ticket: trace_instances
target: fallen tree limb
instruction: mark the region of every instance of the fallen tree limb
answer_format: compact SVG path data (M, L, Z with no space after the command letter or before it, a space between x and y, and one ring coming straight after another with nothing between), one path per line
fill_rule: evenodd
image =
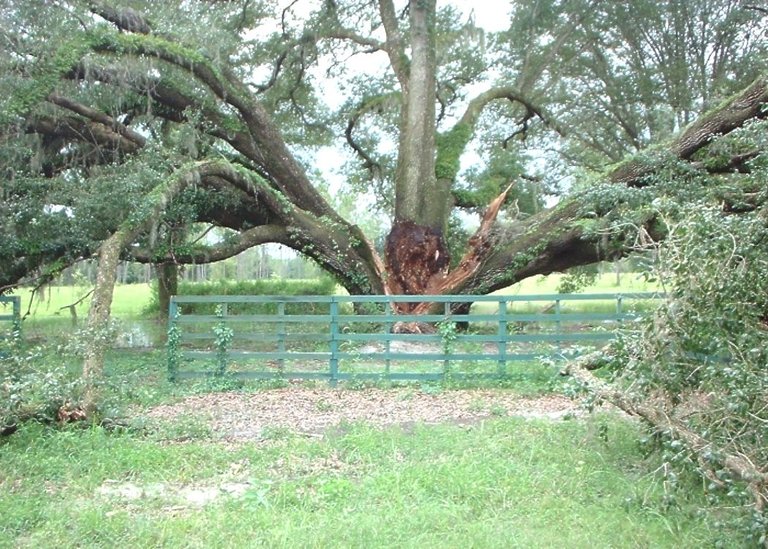
M568 365L566 371L581 383L599 399L611 403L630 415L642 419L660 432L684 443L697 457L702 465L708 461L706 456L716 454L722 456L718 461L721 465L738 479L744 481L754 500L755 509L759 512L763 512L768 502L768 474L759 468L745 455L727 453L716 447L708 440L693 431L680 420L670 416L663 410L647 403L647 401L637 401L618 388L598 378L589 370L589 366L595 364L605 352L601 350L575 360Z
M70 311L72 321L72 325L75 326L77 325L77 317L76 306L83 302L86 299L93 294L95 289L93 288L80 298L74 302L70 304L59 307L59 311L66 309Z

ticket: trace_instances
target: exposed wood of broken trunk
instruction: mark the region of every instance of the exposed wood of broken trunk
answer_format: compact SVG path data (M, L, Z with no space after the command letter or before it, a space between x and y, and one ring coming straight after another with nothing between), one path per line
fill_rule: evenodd
M435 109L434 100L436 87L435 70L435 1L410 0L409 5L411 54L409 63L405 65L400 61L405 55L391 1L381 2L381 13L387 35L387 50L401 87L400 134L395 182L395 220L386 242L386 292L393 294L425 294L431 280L445 271L449 263L449 254L444 235L449 209L449 186L437 179L435 172ZM397 312L411 312L414 304L397 304Z

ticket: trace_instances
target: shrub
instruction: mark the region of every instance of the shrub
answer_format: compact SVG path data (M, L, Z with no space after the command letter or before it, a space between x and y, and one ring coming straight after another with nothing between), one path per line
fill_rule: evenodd
M241 295L245 296L264 295L296 296L309 295L334 295L336 288L336 284L331 278L324 277L317 279L265 279L241 281L224 280L208 282L181 282L178 287L178 295L183 296ZM229 312L234 313L267 314L277 312L274 304L253 304L245 305L239 304L229 307ZM186 312L201 314L214 314L215 304L188 304L184 306ZM156 287L146 312L150 314L159 312L159 303ZM311 310L293 311L311 314Z
M59 412L70 404L79 401L82 387L80 380L72 378L61 365L53 365L51 355L42 346L28 349L17 348L0 360L0 431L7 435L19 425L28 421L37 421L45 423L51 423L59 419Z

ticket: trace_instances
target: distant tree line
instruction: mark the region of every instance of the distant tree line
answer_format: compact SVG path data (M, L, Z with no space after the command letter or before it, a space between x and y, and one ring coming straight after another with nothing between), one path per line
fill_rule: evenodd
M322 273L321 269L305 258L282 246L260 246L249 249L238 255L219 262L187 265L179 269L179 278L186 282L208 282L222 280L234 280L238 281L270 278L293 279L305 279L318 278ZM149 283L157 279L157 273L154 265L121 260L117 269L117 284L132 284ZM63 271L56 284L68 286L96 284L97 261L90 259L76 263Z

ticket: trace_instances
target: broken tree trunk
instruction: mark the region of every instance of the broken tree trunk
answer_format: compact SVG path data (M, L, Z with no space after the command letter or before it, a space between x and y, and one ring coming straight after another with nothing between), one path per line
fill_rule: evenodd
M485 213L479 227L468 243L468 250L457 266L449 271L449 256L442 234L436 231L407 222L397 224L390 233L387 243L387 266L388 270L387 291L391 294L422 295L433 295L450 294L452 290L476 274L493 243L491 233L491 229L512 186L510 185L492 201ZM394 303L393 308L398 314L426 314L435 308L436 304L424 301L411 303ZM434 327L428 323L416 322L399 322L392 329L398 333L434 333Z

